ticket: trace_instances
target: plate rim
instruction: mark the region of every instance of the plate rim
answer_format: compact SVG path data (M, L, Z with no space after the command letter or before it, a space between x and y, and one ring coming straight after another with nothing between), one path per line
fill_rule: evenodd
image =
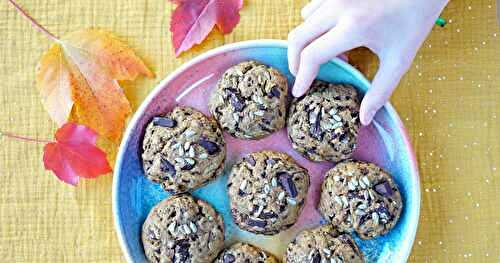
M112 205L113 221L121 250L127 262L134 262L122 232L123 225L119 216L118 204L119 184L120 172L124 156L125 147L130 141L132 132L146 108L162 89L163 87L180 74L193 65L215 55L231 51L242 49L260 47L273 47L288 48L288 42L284 40L270 39L260 39L237 42L228 44L212 49L197 56L186 62L169 74L161 81L154 88L141 103L130 120L120 143L119 149L117 153L113 172L112 193ZM418 186L413 189L412 194L414 195L416 208L415 218L411 220L416 222L410 226L411 238L403 246L405 250L404 256L401 262L406 262L411 253L419 223L421 203L421 187L418 166L415 153L408 134L407 130L396 111L388 101L384 106L388 112L388 116L392 119L400 131L403 141L409 152L409 160L411 167L411 176ZM346 62L338 58L335 58L326 63L334 63L353 74L359 80L363 82L366 86L371 87L370 83L363 74Z

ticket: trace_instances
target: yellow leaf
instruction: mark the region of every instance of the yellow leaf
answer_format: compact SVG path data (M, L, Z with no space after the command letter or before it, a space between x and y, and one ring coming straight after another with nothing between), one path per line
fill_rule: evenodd
M147 68L139 57L126 45L108 32L94 29L88 29L69 34L54 44L42 58L39 64L37 74L37 86L40 91L44 105L52 118L60 125L68 119L73 103L75 106L77 121L93 129L99 134L116 141L120 138L126 119L131 111L130 105L118 83L119 80L133 80L139 75L153 77L153 73Z
M42 100L44 106L53 120L60 126L64 124L70 115L73 105L73 101L71 97L71 86L74 85L74 79L66 62L61 51L60 45L53 45L42 57L37 68L36 81Z
M74 32L63 38L64 42L69 44L73 47L92 53L97 62L106 68L114 79L119 80L133 80L140 74L150 77L154 77L153 73L148 69L139 57L135 55L134 51L114 36L109 33L102 30L93 29Z

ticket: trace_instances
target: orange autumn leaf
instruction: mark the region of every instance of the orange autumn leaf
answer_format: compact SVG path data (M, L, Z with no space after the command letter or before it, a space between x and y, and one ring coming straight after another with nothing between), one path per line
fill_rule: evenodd
M68 82L70 86L75 81L69 69L68 65L64 58L60 45L53 45L44 55L41 60L45 65L49 65L51 66L39 67L36 76L36 81L44 106L53 120L60 126L66 122L71 112L73 105L73 100L71 94L71 88L68 87Z
M95 130L99 134L113 140L118 140L121 135L126 119L131 112L131 107L118 82L122 80L133 80L139 75L153 77L153 73L149 70L138 56L125 44L108 32L95 29L88 29L72 33L60 39L55 39L56 43L45 53L38 64L36 80L44 105L52 119L61 125L67 121L74 105L76 109L77 121Z

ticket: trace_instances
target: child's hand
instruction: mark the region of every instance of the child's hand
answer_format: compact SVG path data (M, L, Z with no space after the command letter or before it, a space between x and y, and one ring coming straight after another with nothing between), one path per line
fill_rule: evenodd
M297 77L292 91L294 96L300 96L305 93L316 76L320 65L351 49L362 46L367 47L379 56L380 65L371 87L362 101L360 112L360 119L363 125L368 125L377 111L387 102L392 92L408 69L419 47L425 39L448 0L367 0L363 1L343 0L314 0L302 9L302 16L306 21L290 32L288 38L289 44L288 51L289 67L291 72Z

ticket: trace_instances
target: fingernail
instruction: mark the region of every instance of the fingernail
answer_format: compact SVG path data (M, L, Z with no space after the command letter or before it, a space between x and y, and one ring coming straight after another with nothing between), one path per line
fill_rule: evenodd
M292 66L290 66L289 69L292 75L296 76L297 72L297 71L296 67Z
M303 92L299 91L300 90L294 88L293 90L292 88L292 95L295 97L301 97L303 94Z
M368 111L366 115L364 119L363 117L361 121L364 126L366 126L370 124L373 118L376 113L376 111L374 110Z

